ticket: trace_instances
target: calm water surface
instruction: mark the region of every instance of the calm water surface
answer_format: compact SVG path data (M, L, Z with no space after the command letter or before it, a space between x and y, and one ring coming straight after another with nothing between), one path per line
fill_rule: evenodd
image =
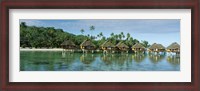
M159 55L139 54L141 55L131 54L106 54L106 55L101 53L91 54L87 54L77 53L67 54L63 55L62 52L29 52L21 51L20 54L20 70L23 71L180 71L180 57L175 56Z

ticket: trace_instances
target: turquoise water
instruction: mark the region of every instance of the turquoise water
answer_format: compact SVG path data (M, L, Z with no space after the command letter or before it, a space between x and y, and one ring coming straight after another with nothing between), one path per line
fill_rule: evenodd
M21 51L20 54L20 70L23 71L180 71L180 57L175 56L159 55L139 54L138 55L130 53L131 54L107 54L97 53L93 54L87 53L89 54L75 53L70 53L72 54L66 53L65 55L60 52L29 52Z

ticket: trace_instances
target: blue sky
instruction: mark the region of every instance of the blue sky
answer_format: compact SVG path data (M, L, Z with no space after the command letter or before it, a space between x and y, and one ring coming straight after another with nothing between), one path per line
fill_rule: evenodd
M87 35L87 34L91 34L91 32L89 29L89 28L91 25L95 26L95 30L92 33L94 35L96 35L102 32L104 36L109 37L112 32L116 34L119 34L120 32L124 32L125 36L129 32L134 39L138 39L139 41L144 40L150 41L149 42L150 44L154 43L154 42L163 44L166 47L172 43L172 42L176 42L180 44L180 20L178 19L104 19L86 19L80 20L82 19L72 20L48 20L24 19L20 19L20 22L27 22L25 23L29 26L33 26L54 27L57 29L63 29L64 31L78 35L82 34L81 33L80 30L83 29L85 30L84 34Z

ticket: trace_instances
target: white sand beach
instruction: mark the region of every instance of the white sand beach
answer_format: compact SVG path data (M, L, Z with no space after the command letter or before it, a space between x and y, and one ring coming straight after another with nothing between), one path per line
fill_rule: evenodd
M63 49L61 48L48 48L50 49L44 48L31 48L33 49L29 48L20 48L20 51L63 51Z

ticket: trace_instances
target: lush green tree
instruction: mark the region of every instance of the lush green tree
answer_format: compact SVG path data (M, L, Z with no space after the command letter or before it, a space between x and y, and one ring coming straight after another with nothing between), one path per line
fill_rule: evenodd
M119 36L117 34L113 36L115 37L115 40L118 40Z
M111 37L114 37L114 33L111 33Z
M128 41L130 37L130 33L127 33L127 39Z
M26 22L21 22L20 27L25 28L27 27Z
M134 39L133 42L134 44L139 43L141 43L136 39Z
M79 46L85 39L89 39L90 38L94 39L93 42L96 46L98 49L106 40L110 40L113 44L116 44L122 41L127 45L130 47L139 42L137 39L133 39L129 33L128 32L126 36L127 36L126 40L121 39L126 37L125 36L123 32L119 33L121 34L116 34L112 33L111 32L110 37L105 37L101 31L98 35L97 34L98 39L94 36L87 34L89 35L83 35L84 30L82 29L79 31L83 34L81 35L76 35L66 32L65 32L61 29L56 29L53 27L41 27L31 26L27 26L25 22L21 22L20 27L20 47L28 47L33 48L31 47L40 48L44 48L42 47L49 48L57 48L61 47L61 44L66 40L72 40L77 46L78 49L79 47ZM149 41L141 41L141 42L145 47L149 47L150 46L148 42ZM96 28L93 26L90 27L91 32Z
M99 35L101 39L104 37L103 33L101 32L100 31Z
M90 26L91 35L91 39L93 39L93 37L92 33L95 29L95 26L91 25L93 26Z
M118 36L121 41L122 39L122 35L120 33Z
M151 45L148 43L149 42L144 40L141 42L143 46L147 48L148 47Z
M121 37L121 38L125 38L125 36L123 32L120 33Z
M101 31L99 35L102 36L103 36L103 33Z
M80 31L83 36L84 31L85 33L84 29L81 29Z

